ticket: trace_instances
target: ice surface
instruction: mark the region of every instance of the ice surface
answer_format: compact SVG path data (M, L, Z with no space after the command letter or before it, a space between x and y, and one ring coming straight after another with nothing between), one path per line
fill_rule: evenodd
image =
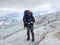
M0 25L0 45L60 45L60 15L58 14L60 14L59 12L56 16L56 13L51 13L53 14L50 14L38 16L35 17L36 21L34 26L35 40L36 41L32 42L32 38L28 41L26 41L27 35L26 37L26 32L27 30L23 28L23 22L24 21L20 20L19 21L14 23L10 22L1 22ZM30 36L31 36L31 35L30 34Z

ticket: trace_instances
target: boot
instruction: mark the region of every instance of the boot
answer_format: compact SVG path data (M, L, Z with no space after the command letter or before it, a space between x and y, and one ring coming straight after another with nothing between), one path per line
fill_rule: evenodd
M30 39L30 37L28 37L27 40L28 42Z
M34 39L32 39L32 42L34 42Z

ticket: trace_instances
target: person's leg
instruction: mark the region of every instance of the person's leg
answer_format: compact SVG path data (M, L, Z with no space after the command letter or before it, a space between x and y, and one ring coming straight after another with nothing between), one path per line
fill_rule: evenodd
M31 29L32 41L33 43L34 41L34 34L33 29Z
M27 42L30 38L30 33L28 28L27 31Z
M32 43L34 40L34 34L33 30L31 30L32 38Z

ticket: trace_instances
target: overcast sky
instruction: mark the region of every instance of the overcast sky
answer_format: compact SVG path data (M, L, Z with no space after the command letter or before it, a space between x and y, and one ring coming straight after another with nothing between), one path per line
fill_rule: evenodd
M0 0L0 7L3 8L1 7L6 8L17 8L21 9L28 8L35 8L35 7L40 5L43 4L47 3L51 3L55 4L55 3L60 1L58 0Z
M4 7L13 8L21 8L19 9L23 8L27 8L34 7L40 5L44 3L50 2L54 2L50 0L0 0L0 7Z
M12 11L16 11L26 9L39 9L37 8L44 10L53 10L51 9L55 10L56 8L56 10L60 8L60 0L0 0L0 13Z

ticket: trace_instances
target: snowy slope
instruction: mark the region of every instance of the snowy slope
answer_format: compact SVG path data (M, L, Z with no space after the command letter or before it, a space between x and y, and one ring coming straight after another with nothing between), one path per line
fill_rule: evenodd
M6 38L0 40L0 45L25 45L23 44L28 45L34 45L38 44L39 41L42 40L43 36L46 34L46 30L44 30L44 27L40 27L42 28L38 28L34 30L35 34L35 40L34 44L31 40L27 42L26 39L27 38L26 35L26 30L23 30L16 33Z
M60 39L59 41L60 37L60 34L59 36L60 32L60 17L59 12L56 16L56 13L53 13L44 15L38 16L36 16L35 19L36 21L34 26L35 28L34 27L35 38L35 42L32 42L30 38L30 41L27 42L26 39L27 38L26 33L26 29L23 28L23 23L20 19L19 22L14 23L16 24L11 23L7 24L1 23L4 24L0 26L0 45L59 45L60 43ZM53 42L54 42L54 43L53 44Z
M48 33L45 37L40 43L39 45L60 45L60 21L56 21L56 22L50 24L49 27L47 24L46 30L48 30Z
M55 15L53 15L48 17L52 17L52 20L51 19L48 19L49 22L47 23L47 25L45 25L45 29L48 30L48 33L45 35L44 39L39 44L39 45L60 45L60 14L56 15L56 17L54 18ZM52 16L53 16L53 17Z

